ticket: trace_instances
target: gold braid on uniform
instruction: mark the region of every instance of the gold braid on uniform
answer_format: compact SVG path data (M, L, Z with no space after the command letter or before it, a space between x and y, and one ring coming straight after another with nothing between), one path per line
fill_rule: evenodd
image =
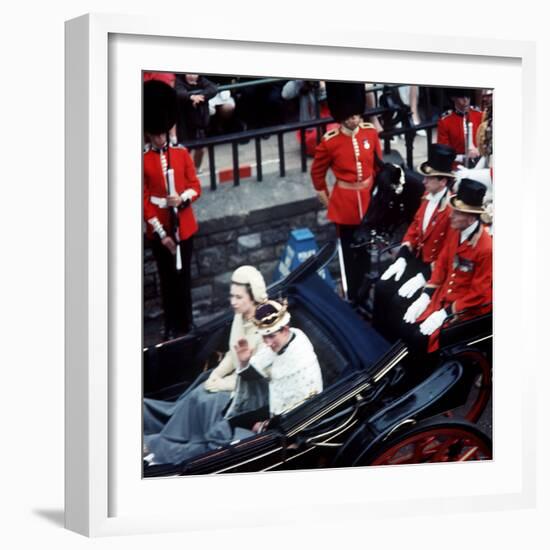
M478 149L481 155L487 157L492 156L492 105L489 105L484 111L481 124L478 128L476 139L478 144Z

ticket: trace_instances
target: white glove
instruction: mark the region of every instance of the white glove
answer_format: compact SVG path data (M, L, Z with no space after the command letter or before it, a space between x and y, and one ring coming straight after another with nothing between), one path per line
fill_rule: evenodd
M407 281L399 288L398 293L401 296L405 298L410 298L414 295L417 290L421 288L425 285L426 281L422 273L418 273L418 274Z
M432 334L439 328L440 328L447 316L447 313L445 309L440 309L440 310L433 312L425 321L421 323L420 328L420 332L424 335L428 336Z
M414 323L419 316L425 311L428 306L430 302L430 297L427 293L423 292L418 299L413 302L409 307L406 312L403 318L405 322L410 323Z
M395 275L395 281L399 281L405 270L407 264L405 258L399 257L395 262L391 264L381 277L382 280L386 280Z
M204 383L204 388L208 391L213 391L216 386L217 382L218 382L222 379L218 376L214 374L216 373L211 373L207 380Z
M193 198L197 196L197 192L193 189L187 189L180 195L183 202L187 201L187 200L191 201Z

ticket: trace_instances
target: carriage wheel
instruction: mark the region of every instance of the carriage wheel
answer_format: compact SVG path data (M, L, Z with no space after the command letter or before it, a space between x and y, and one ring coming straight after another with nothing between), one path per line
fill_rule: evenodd
M431 419L426 421L422 421L405 431L398 432L384 441L379 439L370 446L355 465L382 465L417 464L443 462L456 462L478 460L487 460L492 458L492 444L490 439L474 425L464 421L452 420Z
M461 417L473 423L477 422L483 413L488 403L492 393L492 372L491 365L485 355L478 351L472 350L466 350L453 357L462 363L465 370L473 369L472 375L473 383L466 403L462 408Z

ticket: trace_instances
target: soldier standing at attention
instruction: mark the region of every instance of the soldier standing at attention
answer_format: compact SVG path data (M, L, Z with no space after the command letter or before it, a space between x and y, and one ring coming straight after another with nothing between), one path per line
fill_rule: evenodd
M363 122L362 117L365 110L365 90L364 83L327 82L326 87L328 106L332 116L341 126L326 133L316 148L311 173L313 184L322 203L328 208L327 217L336 225L345 267L343 278L347 279L348 297L350 301L354 301L361 285L364 269L359 253L351 247L353 235L367 211L370 201L376 173L376 157L381 161L382 153L377 131L372 124ZM330 168L336 181L330 192L327 184L326 175Z
M146 226L146 237L150 241L159 274L165 328L164 335L165 340L187 333L192 326L191 273L192 237L199 230L191 205L201 194L201 189L191 157L184 147L175 147L168 144L168 131L176 123L176 93L170 86L157 80L151 80L144 83L144 130L148 141L143 156L143 207Z

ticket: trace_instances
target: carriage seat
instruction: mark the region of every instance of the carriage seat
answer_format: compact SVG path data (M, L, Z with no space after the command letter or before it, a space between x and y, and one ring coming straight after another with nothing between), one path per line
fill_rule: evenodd
M341 373L349 366L347 361L325 333L315 322L310 319L306 312L295 307L292 311L291 326L298 328L304 332L311 342L318 358L322 373L323 381L323 388L325 389L334 383L339 377Z

